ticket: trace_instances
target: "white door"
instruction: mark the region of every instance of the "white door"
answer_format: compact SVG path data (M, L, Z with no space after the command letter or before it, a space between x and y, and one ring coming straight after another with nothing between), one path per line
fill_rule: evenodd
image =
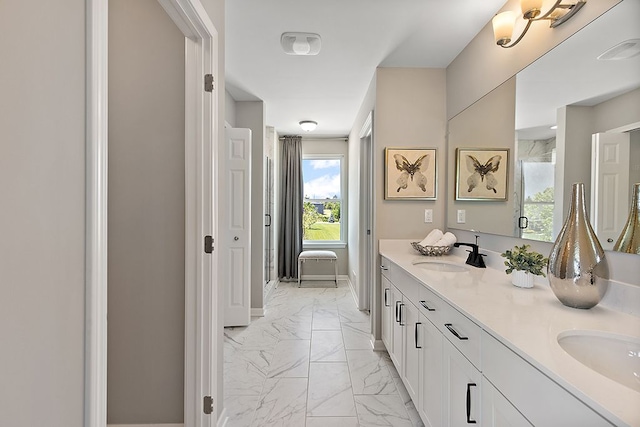
M627 219L629 198L629 172L630 138L629 133L599 133L592 136L592 177L591 200L591 222L599 240L605 250L612 250L615 243Z
M250 298L251 266L250 262L251 244L250 238L251 232L251 129L226 129L225 144L220 165L224 181L220 186L219 204L221 213L220 240L218 247L220 248L220 269L221 282L225 288L224 302L225 318L224 326L247 326L250 322L251 303Z

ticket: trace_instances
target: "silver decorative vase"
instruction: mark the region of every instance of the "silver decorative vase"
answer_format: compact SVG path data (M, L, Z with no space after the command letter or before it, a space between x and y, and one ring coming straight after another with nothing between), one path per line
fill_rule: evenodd
M548 276L551 288L556 296L564 305L575 308L588 309L598 304L606 292L608 285L609 272L605 254L589 222L586 208L583 183L575 183L572 187L572 196L570 209L567 217L550 253L548 267Z
M614 247L615 251L630 253L640 254L640 183L635 183L632 188L632 197L629 216L627 222Z

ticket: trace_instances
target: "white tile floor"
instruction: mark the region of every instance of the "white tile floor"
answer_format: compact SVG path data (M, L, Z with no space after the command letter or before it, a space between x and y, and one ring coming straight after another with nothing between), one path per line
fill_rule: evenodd
M282 283L273 292L266 306L266 317L252 319L251 326L239 328L225 328L225 363L224 376L225 404L229 417L228 427L256 427L279 426L284 427L423 426L418 415L386 352L371 351L369 315L357 309L346 282L340 280L338 288L333 287L333 282L303 282L301 289L292 283Z

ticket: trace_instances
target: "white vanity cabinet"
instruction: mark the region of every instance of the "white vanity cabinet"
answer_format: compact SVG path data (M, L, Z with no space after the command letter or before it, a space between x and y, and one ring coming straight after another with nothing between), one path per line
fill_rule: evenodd
M405 296L402 308L402 312L404 327L404 344L403 348L404 352L403 366L404 370L401 376L408 392L414 402L419 402L420 378L420 367L421 347L418 342L418 338L420 323L420 315L416 306L409 300Z
M593 427L613 425L589 407L519 356L505 346L487 332L483 332L482 347L483 375L531 424L538 426L586 426ZM490 413L486 416L489 421L486 425L495 425ZM514 422L513 424L500 424L502 425L522 425Z
M480 359L480 328L395 265L391 263L382 271L383 297L386 301L383 310L383 341L406 388L425 424L432 426L454 426L472 424L479 424L480 406L481 375L478 367Z
M480 419L481 375L480 371L446 339L443 345L443 387L444 407L443 426L450 426L481 425Z
M610 426L614 424L607 420L485 330L401 267L383 257L382 282L383 299L382 322L382 339L425 425L429 427L450 426L522 427L533 426Z
M483 427L531 427L533 426L509 401L505 396L500 393L483 375L482 380L482 399L481 403L482 423Z
M419 400L414 402L417 409L426 427L438 427L443 425L442 420L443 404L442 393L443 387L442 383L443 375L443 337L440 331L425 315L421 313L418 328L418 341L420 349L420 359L419 363L420 377Z

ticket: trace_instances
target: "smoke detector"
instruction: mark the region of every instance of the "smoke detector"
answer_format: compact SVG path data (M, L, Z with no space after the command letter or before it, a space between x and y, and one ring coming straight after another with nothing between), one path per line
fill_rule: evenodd
M624 41L613 47L609 49L598 57L597 59L602 60L619 60L628 59L640 54L640 39L630 39L625 41Z
M321 46L321 40L320 35L313 33L290 32L286 32L281 35L281 45L285 53L291 55L316 55L319 53Z

